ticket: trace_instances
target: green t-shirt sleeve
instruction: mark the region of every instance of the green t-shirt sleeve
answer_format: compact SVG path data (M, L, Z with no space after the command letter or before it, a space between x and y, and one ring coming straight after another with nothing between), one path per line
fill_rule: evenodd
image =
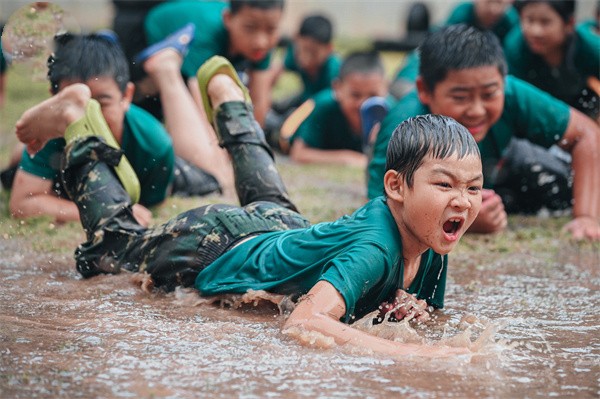
M22 170L30 174L46 179L54 179L58 177L60 167L61 159L65 144L64 139L61 138L48 141L44 147L32 157L28 154L26 150L23 151L19 167Z
M514 76L524 79L526 78L527 70L531 65L532 61L532 54L526 43L520 27L516 27L504 38L504 49L509 73Z
M332 90L328 90L320 93L312 99L307 101L314 101L315 105L312 111L299 126L292 137L292 141L298 139L302 139L307 146L314 148L325 149L325 135L330 122L337 114L331 105L334 100Z
M391 270L391 266L387 260L388 258L384 250L377 244L373 245L366 242L360 245L356 245L331 261L325 266L326 270L322 275L320 279L331 283L342 296L344 300L346 308L346 312L343 320L348 321L355 312L355 307L360 298L364 296L374 287L380 283L384 276L388 276Z
M415 83L419 74L419 70L420 60L418 51L415 50L408 54L406 59L402 66L396 75L395 80L400 80Z
M462 23L472 25L474 21L474 7L472 3L461 3L454 8L447 19L445 25L452 25Z
M570 117L570 106L540 89L526 82L508 75L506 79L504 111L501 118L504 122L509 121L513 135L526 138L534 143L546 147L550 147L562 138L568 125Z
M149 113L133 105L126 114L122 146L124 153L138 176L141 188L140 203L145 206L152 206L161 202L167 197L173 177L175 155L171 139L161 123Z
M296 72L298 71L296 62L295 61L294 48L293 44L289 44L291 45L288 45L286 51L283 64L284 68L289 71Z
M583 22L576 27L577 44L577 51L575 63L582 71L587 76L594 76L598 78L600 74L600 35L596 32L597 22L593 20Z

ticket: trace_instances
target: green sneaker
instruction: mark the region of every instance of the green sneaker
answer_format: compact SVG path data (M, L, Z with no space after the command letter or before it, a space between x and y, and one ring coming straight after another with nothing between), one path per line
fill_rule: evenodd
M231 77L243 91L245 100L248 104L252 103L248 90L241 81L237 73L229 61L225 58L221 56L214 56L209 59L198 69L197 74L198 85L202 97L203 105L209 122L212 126L214 119L214 113L207 91L207 87L210 80L216 74L221 73Z
M67 127L64 137L68 145L78 139L90 136L98 136L103 138L108 145L116 149L121 149L113 135L102 114L100 106L97 101L92 99L88 103L84 117L74 122ZM124 154L119 163L115 168L116 173L123 186L129 195L133 205L139 201L141 189L138 177Z

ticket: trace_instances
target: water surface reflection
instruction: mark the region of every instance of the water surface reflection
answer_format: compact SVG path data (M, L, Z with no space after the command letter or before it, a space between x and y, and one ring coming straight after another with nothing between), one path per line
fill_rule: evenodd
M17 239L0 239L0 397L80 397L251 398L278 397L345 398L394 397L401 395L418 398L451 397L598 397L600 393L600 322L597 309L600 305L600 274L594 253L587 259L579 254L550 262L524 254L478 259L459 253L452 258L445 309L426 328L417 326L416 331L424 339L432 340L459 335L468 327L475 337L487 328L497 328L492 341L487 340L484 350L471 358L395 360L347 353L336 348L327 350L302 347L278 331L285 319L272 309L229 310L211 306L191 306L175 295L147 294L134 285L127 274L80 280L70 256L33 254L22 249L27 246Z

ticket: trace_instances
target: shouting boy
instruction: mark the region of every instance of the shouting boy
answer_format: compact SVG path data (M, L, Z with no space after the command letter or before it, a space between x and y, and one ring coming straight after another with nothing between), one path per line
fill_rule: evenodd
M64 133L67 144L63 160L63 178L69 194L79 206L88 241L76 249L77 268L84 277L127 270L148 273L156 286L171 290L176 286L195 286L203 296L261 290L301 298L285 325L286 330L302 329L314 331L333 337L336 342L391 355L413 354L431 356L465 353L466 349L421 346L385 340L347 326L353 320L377 309L380 303L392 301L399 294L406 292L436 308L443 307L448 254L474 220L481 204L482 168L477 145L467 130L449 117L423 116L403 122L391 139L386 173L383 179L385 195L374 199L351 215L332 222L313 225L297 211L286 192L261 129L253 116L250 97L230 64L223 57L213 57L198 70L199 89L221 144L231 155L241 207L226 205L209 205L185 212L163 225L148 229L138 224L132 216L126 178L113 174L114 158L120 151L103 143L110 132L93 100L85 107L73 106L68 113L71 122ZM64 134L49 130L42 137L33 112L20 119L16 133L22 142L43 141ZM56 109L51 98L36 110L48 118L68 110ZM425 320L428 310L413 305L411 314ZM87 91L86 85L72 85L69 91Z

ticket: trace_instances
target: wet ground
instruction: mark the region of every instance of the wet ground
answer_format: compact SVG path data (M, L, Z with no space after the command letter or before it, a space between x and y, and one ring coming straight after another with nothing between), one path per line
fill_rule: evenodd
M481 346L473 356L439 359L397 359L350 353L339 347L323 349L302 346L279 332L285 318L271 307L224 309L214 305L193 305L197 298L194 293L144 293L127 274L80 280L70 255L31 251L31 239L0 237L0 398L76 397L247 398L377 398L402 396L419 398L476 397L504 398L525 397L556 397L591 398L600 396L600 276L598 251L592 248L566 247L550 260L542 254L523 250L507 255L501 251L484 254L476 249L487 244L483 238L469 238L451 261L445 308L429 324L410 328L414 339L433 343L449 337L456 340L478 341Z

